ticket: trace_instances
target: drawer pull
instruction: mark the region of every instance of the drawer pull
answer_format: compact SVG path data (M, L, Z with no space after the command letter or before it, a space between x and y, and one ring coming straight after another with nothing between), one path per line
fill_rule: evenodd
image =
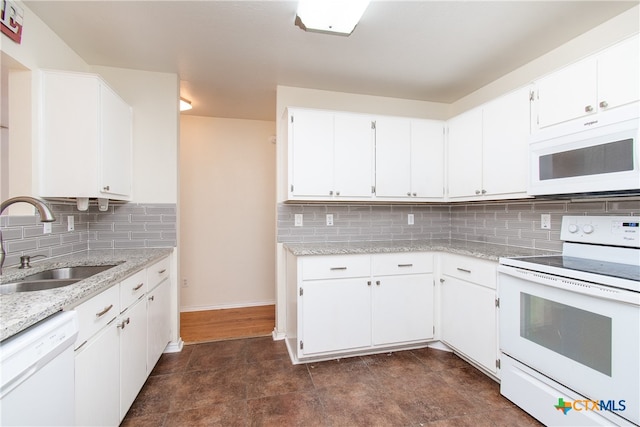
M330 270L333 271L343 270L347 270L347 267L331 267Z
M380 286L381 285L381 281L377 280L376 283L377 286Z
M138 284L135 288L134 286L133 291L136 291L143 287L144 283L142 283Z
M410 263L411 264L398 264L398 267L402 268L403 267L411 267L414 265Z
M149 297L148 300L150 301L154 301L154 296L153 295Z
M463 272L467 273L471 273L471 270L460 268L458 266L457 270Z
M163 270L158 271L158 274L162 274L166 272L166 269L161 269Z
M367 285L370 286L371 286L372 282L371 284L371 281L367 281Z
M97 313L96 312L96 317L100 317L107 313L107 312L113 308L113 304L112 304L107 307L106 307L101 311Z

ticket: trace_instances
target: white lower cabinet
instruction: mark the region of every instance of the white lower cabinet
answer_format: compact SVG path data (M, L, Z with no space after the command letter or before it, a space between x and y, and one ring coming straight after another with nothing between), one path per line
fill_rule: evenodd
M465 256L450 254L441 254L442 275L440 281L440 330L441 340L446 344L478 364L493 375L497 376L498 345L497 340L497 322L496 289L497 275L495 262Z
M124 279L120 282L72 309L78 311L80 331L75 351L76 426L117 426L123 419L170 339L170 282L168 269L170 257L161 261Z
M119 368L120 358L117 350L119 346L119 336L114 318L111 323L99 332L75 352L75 426L116 426L120 423L119 412L120 407L119 394Z
M288 257L288 266L287 293L296 300L288 303L287 314L289 318L287 336L287 345L294 362L325 359L341 355L373 353L388 349L415 346L433 339L433 255L429 253L400 253L396 254L356 255Z
M118 318L117 325L119 331L120 363L120 403L119 408L120 420L123 419L148 376L146 343L147 339L147 308L145 298L141 297Z

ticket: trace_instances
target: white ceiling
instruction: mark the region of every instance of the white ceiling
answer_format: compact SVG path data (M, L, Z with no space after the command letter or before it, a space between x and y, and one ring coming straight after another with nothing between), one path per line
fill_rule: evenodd
M281 85L429 101L451 103L607 20L636 5L639 1L373 1L350 37L305 32L294 25L296 3L292 1L47 1L27 0L25 4L89 64L162 72L177 73L181 78L181 95L192 100L194 108L189 114L219 117L270 120L275 118L276 85Z

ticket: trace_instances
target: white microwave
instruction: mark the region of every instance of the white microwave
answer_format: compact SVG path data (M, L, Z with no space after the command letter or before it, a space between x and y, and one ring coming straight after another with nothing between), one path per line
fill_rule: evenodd
M555 134L551 129L533 136L530 141L529 160L529 174L528 195L551 195L597 193L613 193L617 194L640 193L640 154L639 119L637 115L632 119L600 123L596 120L582 124L588 129L580 129L573 132L567 131L568 127L563 127L563 132Z

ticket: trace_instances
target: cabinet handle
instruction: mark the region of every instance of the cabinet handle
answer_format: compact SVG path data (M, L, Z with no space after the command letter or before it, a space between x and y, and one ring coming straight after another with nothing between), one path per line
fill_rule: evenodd
M406 192L407 196L411 196L411 192L407 192L407 194Z
M128 318L124 320L116 327L123 329L126 328L124 327L130 323L130 318Z
M411 264L398 264L398 267L411 267L414 265L410 263Z
M471 270L460 268L458 266L457 270L463 272L467 273L471 273Z
M154 296L153 295L149 297L148 300L150 301L154 301Z
M418 195L416 194L418 193L414 192L412 194L414 197Z
M162 274L166 272L166 269L161 269L163 270L158 271L158 274Z
M113 308L113 304L112 304L107 307L106 307L101 311L97 313L96 312L96 317L100 317L107 313L109 310Z
M483 195L487 193L487 192L484 188L482 191L481 189L481 194L483 194Z
M445 281L445 279L443 278L441 278L439 279L440 283L444 283Z
M584 111L588 113L593 111L593 107L591 105L587 105L586 107L585 105Z
M608 102L604 101L601 101L599 104L600 108L607 108L608 106Z
M332 196L334 192L332 191L334 190L330 190L329 193L330 196Z
M336 191L336 196L340 196L340 191Z
M347 270L347 267L331 267L330 270L332 271L343 270Z
M370 286L371 286L372 282L371 284L371 281L367 281L367 285Z
M475 190L475 194L477 195L481 194L481 191L479 190Z
M133 288L133 291L136 291L143 287L144 283L141 283L139 284Z
M108 185L103 187L103 191L108 191L110 190L110 186Z
M380 286L381 285L381 281L377 280L376 283L377 286Z

